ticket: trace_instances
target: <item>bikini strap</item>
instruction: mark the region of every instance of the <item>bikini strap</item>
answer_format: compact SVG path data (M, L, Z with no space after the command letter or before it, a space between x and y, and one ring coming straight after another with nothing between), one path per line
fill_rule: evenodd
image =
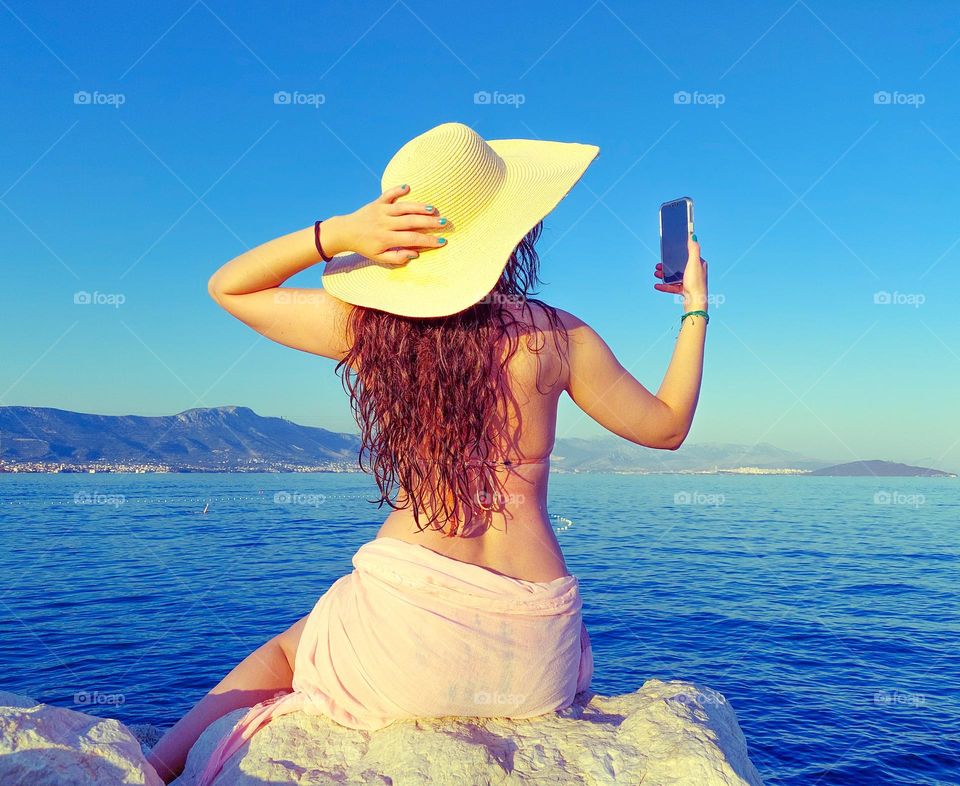
M534 459L508 459L501 461L495 461L490 463L501 466L513 466L527 464L531 464L548 463L551 457L547 456L542 458ZM475 458L467 461L468 464L478 464L481 462Z

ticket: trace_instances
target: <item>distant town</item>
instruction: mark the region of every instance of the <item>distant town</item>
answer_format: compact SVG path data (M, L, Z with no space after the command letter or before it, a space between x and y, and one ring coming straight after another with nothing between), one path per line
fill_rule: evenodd
M101 473L131 474L172 473L361 473L358 465L342 462L314 465L294 465L281 462L268 462L238 466L231 465L219 467L209 465L198 467L145 463L105 462L72 463L34 462L6 463L0 459L0 473L96 474ZM893 476L957 477L956 474L897 464L906 471L892 472L883 471L883 466L872 472L825 472L794 468L778 468L748 467L700 469L637 469L596 470L576 468L551 467L551 474L589 474L597 472L625 475L769 475L862 476L866 475ZM890 462L874 462L878 464L887 464Z
M360 471L358 467L344 462L340 462L318 465L293 465L280 462L268 462L243 466L226 465L220 468L208 465L200 467L182 466L155 463L121 462L86 462L74 463L52 462L24 462L8 463L0 459L0 473L50 473L54 474L69 473L89 474L102 473L148 474L155 473L205 473L228 472L271 473L348 473Z
M197 466L134 462L106 462L102 461L70 463L58 462L23 462L9 463L0 459L0 472L15 473L89 473L124 473L128 474L245 472L256 473L359 473L360 469L355 462L334 462L312 465L296 465L283 462L262 462L241 466L227 465L219 467L209 465ZM723 468L715 467L711 469L652 470L648 469L616 470L611 474L733 474L756 475L795 475L810 474L810 470L791 468L771 468L751 467ZM576 468L569 470L561 467L550 470L559 474L578 474L592 471Z

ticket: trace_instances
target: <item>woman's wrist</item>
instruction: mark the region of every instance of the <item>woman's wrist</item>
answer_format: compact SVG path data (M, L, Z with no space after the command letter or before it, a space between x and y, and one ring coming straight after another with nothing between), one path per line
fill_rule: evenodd
M348 217L336 215L322 220L319 229L319 244L326 256L331 257L350 250L349 225Z
M700 294L690 294L684 293L682 302L684 313L697 310L704 311L708 311L708 297L706 293Z

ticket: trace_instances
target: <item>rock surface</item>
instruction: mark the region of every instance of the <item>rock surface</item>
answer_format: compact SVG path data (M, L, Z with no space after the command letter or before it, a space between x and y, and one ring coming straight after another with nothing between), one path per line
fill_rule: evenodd
M263 786L267 784L403 786L603 786L607 784L654 786L762 786L762 780L748 758L746 744L732 709L721 694L686 682L649 680L636 693L607 698L583 693L574 705L562 712L527 720L487 719L446 719L399 722L373 733L346 729L322 717L297 712L273 720L227 762L214 786ZM211 751L244 711L233 712L211 725L191 751L184 774L174 785L193 786Z
M0 783L5 786L115 786L122 784L145 786L163 786L162 781L144 759L139 742L122 724L117 721L40 703L16 694L0 692Z
M650 680L637 692L610 698L584 693L568 710L527 720L453 718L399 722L373 733L346 729L321 716L295 713L275 719L229 760L214 786L264 786L268 784L402 786L603 786L610 784L653 786L762 786L762 780L749 760L745 742L734 713L720 693L685 682ZM137 738L122 724L0 692L0 785L42 786L139 784L161 786L161 782L143 758ZM236 710L210 726L191 751L185 772L174 786L193 786L212 749L244 711Z

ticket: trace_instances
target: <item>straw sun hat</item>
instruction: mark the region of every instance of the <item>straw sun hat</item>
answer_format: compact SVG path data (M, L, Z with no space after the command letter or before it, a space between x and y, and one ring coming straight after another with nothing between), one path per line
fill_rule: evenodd
M323 287L332 295L349 303L411 317L438 317L457 313L480 301L494 288L518 242L568 194L600 151L595 145L523 139L484 140L474 130L460 123L444 123L408 141L393 157L383 173L382 190L409 183L410 190L401 200L431 203L449 220L443 232L447 245L421 253L419 257L401 265L387 265L350 252L335 256L327 263L322 278Z

